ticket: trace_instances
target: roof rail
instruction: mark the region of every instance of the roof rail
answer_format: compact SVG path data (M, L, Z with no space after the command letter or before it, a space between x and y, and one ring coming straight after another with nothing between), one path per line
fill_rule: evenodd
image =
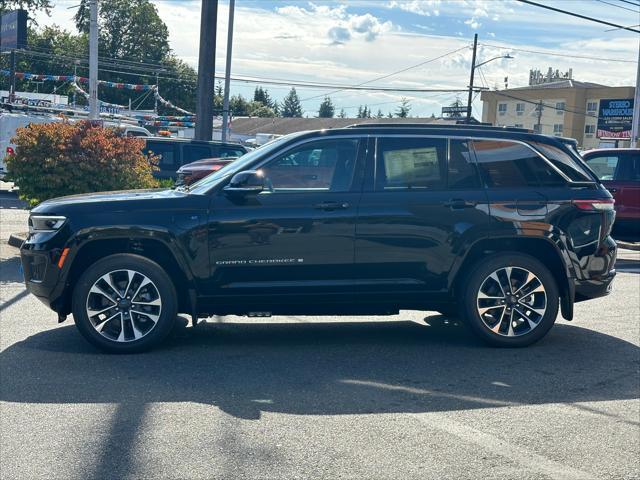
M459 129L500 131L504 131L526 133L533 133L533 131L525 128L509 127L498 127L489 125L475 124L447 124L403 123L390 123L368 123L354 124L344 127L347 128L407 128L432 129Z

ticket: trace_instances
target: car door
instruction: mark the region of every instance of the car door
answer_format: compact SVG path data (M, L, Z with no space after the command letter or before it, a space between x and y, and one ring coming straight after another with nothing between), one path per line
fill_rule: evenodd
M640 222L640 150L627 150L619 154L620 162L615 174L615 180L618 191L614 192L617 204L618 218L623 220Z
M448 276L454 263L473 239L485 238L488 219L487 198L481 186L477 169L467 140L416 136L381 136L376 139L375 155L371 155L372 172L367 175L368 182L361 200L356 235L356 262L363 296L373 301L397 301L405 297L420 300L425 292L445 292L448 287ZM390 297L379 296L381 292L388 293Z
M281 295L298 296L304 294L322 297L323 301L330 300L331 295L341 296L353 290L354 243L356 215L362 187L362 164L366 148L366 138L363 142L357 137L337 137L303 141L271 156L259 165L270 187L268 191L239 198L220 193L212 197L209 228L210 258L212 271L209 293L214 296L248 296L252 301L281 302Z

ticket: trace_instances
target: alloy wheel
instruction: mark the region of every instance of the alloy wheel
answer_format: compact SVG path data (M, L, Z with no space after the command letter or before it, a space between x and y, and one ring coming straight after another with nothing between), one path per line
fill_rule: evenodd
M160 318L162 307L162 300L158 289L151 279L139 271L124 269L112 271L100 277L92 286L87 296L86 305L86 312L92 326L101 335L109 340L119 342L129 342L138 340L151 332Z
M508 266L496 270L488 276L483 281L477 295L477 311L484 325L497 335L509 337L516 337L529 333L539 325L544 316L547 306L547 295L543 283L534 273L522 267Z

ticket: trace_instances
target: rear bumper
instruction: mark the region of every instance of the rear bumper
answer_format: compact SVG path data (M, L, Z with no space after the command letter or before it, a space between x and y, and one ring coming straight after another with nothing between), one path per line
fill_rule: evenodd
M612 270L605 276L603 276L596 279L584 280L574 280L575 284L575 301L578 302L605 296L611 293L613 281L616 275L616 270Z

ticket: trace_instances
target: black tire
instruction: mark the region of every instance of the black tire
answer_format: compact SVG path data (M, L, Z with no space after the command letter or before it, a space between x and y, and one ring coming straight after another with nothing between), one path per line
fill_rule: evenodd
M545 336L554 324L558 314L559 302L559 291L553 274L539 261L531 256L515 252L506 252L492 255L483 259L472 267L461 289L463 296L461 300L461 311L463 318L475 333L484 341L493 346L502 347L523 347L533 344ZM536 276L544 289L546 296L546 307L542 316L534 328L528 329L530 323L523 319L519 327L521 334L514 336L507 336L506 332L496 333L483 321L478 310L478 296L485 279L498 270L505 267L516 267L527 270ZM505 318L507 330L508 330L510 322ZM502 309L497 309L496 317L501 313ZM498 321L490 326L498 326ZM526 308L517 307L522 310ZM502 327L506 327L503 322Z
M80 278L75 286L73 293L72 306L74 321L81 334L93 345L104 351L112 353L136 353L149 350L164 340L171 331L177 315L177 297L174 285L164 270L156 263L142 256L131 254L116 254L101 259L89 267ZM87 305L91 288L101 277L113 271L132 270L146 277L153 282L154 290L161 302L159 317L153 326L146 331L141 338L123 341L108 338L96 330L87 313ZM133 319L126 331L132 331ZM149 318L143 318L143 323L149 322Z

